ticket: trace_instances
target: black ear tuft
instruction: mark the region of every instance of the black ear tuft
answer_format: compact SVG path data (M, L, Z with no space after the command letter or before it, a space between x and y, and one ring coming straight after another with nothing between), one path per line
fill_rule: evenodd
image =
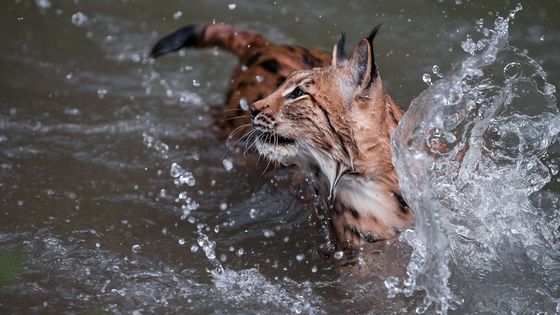
M337 61L341 62L345 60L345 44L346 38L344 33L342 32L341 31L340 37L336 46L337 48Z
M378 77L378 69L377 65L375 61L375 56L373 47L373 43L374 39L378 32L381 27L382 23L380 23L373 28L367 38L371 46L372 56L371 55L372 60L372 64L370 77L372 80Z
M373 43L374 39L382 25L382 23L380 23L373 28L368 36L368 40L373 46Z

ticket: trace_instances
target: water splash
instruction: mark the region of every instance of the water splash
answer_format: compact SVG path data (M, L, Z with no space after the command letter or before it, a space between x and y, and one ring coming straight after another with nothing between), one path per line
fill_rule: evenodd
M195 186L196 182L196 180L192 173L192 172L187 171L180 166L180 165L175 162L174 161L171 165L170 170L170 174L174 179L174 184L179 187L179 186L184 185L191 187Z
M414 253L408 268L408 278L401 281L392 277L385 282L391 296L401 293L409 296L419 289L425 291L425 298L415 311L420 314L433 306L437 313L444 314L457 307L466 312L522 313L528 309L552 313L558 311L560 291L560 248L558 240L558 209L535 207L535 199L540 205L559 198L554 194L544 194L540 191L551 179L557 157L547 158L547 150L558 138L560 131L560 115L556 102L554 86L546 82L546 74L538 63L508 43L508 28L510 20L522 7L518 6L507 18L498 17L492 30L481 29L484 37L476 43L469 36L462 46L471 55L458 67L432 85L412 102L394 137L395 163L401 185L407 200L416 213L414 233L405 233L402 237L414 246Z
M209 261L213 265L214 269L211 273L215 275L224 273L224 269L220 262L216 257L215 249L216 245L216 242L208 238L208 236L202 232L202 229L198 229L198 235L197 242L199 246L203 251Z
M153 136L147 133L143 133L142 136L144 145L148 148L152 148L166 159L168 158L169 152L169 146L163 142L157 139Z

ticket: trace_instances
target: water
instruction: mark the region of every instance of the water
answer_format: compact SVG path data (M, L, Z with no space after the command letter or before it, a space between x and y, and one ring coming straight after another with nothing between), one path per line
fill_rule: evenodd
M335 261L324 258L325 234L314 210L312 191L307 183L292 184L296 170L279 169L262 173L265 165L227 151L225 137L214 131L210 109L221 104L235 59L220 51L193 52L163 58L153 65L146 57L150 47L159 36L192 21L232 23L263 32L273 41L330 49L342 29L353 44L376 23L385 22L376 47L382 75L392 96L405 107L428 86L421 79L428 73L432 86L414 102L412 113L437 124L436 116L446 117L466 105L465 95L451 94L454 105L443 110L440 102L431 102L433 111L425 111L424 98L444 93L444 86L456 87L464 70L483 66L474 63L484 50L476 50L472 60L462 49L469 33L474 44L490 29L498 11L506 16L515 3L476 4L467 1L428 3L403 1L379 2L270 1L257 4L247 1L9 1L0 14L3 43L0 49L0 205L0 313L9 313L205 313L237 313L250 310L256 313L410 313L431 303L426 314L452 307L449 313L517 313L558 312L558 230L558 145L554 137L557 108L551 95L552 87L536 77L536 89L525 78L539 69L531 60L541 63L551 85L560 86L558 2L525 2L510 27L509 42L522 50L502 49L480 77L473 76L471 85L479 85L488 75L501 93L516 92L509 106L493 104L488 98L498 91L490 89L471 110L487 116L458 117L455 135L445 132L454 126L423 126L418 130L402 128L400 140L416 134L420 143L429 136L430 149L416 148L427 157L416 165L421 180L409 179L399 166L409 199L419 203L417 225L402 238L414 247L409 277L389 278L373 273L361 278L338 273ZM453 161L458 152L440 153L446 143L455 151L468 142L470 146L459 168ZM399 163L408 163L411 150L407 144L400 149ZM387 260L408 257L398 250L387 253ZM422 185L427 195L418 197L411 185ZM465 129L481 132L482 136L460 136ZM448 169L427 171L431 161ZM434 248L442 250L434 257Z
M392 279L386 284L393 293L412 294L414 290L425 290L426 297L416 310L421 313L432 304L440 314L464 304L460 310L468 312L514 313L537 312L555 313L560 311L560 248L559 244L560 220L560 194L544 188L558 172L558 154L549 150L558 150L560 129L560 112L556 104L555 87L547 81L546 73L536 61L508 43L509 22L522 7L518 6L507 18L498 17L493 28L484 31L486 35L476 43L469 37L461 46L472 55L413 101L394 138L395 160L402 188L416 213L414 235L404 236L414 247L414 254L408 268L408 278L404 279L401 287Z

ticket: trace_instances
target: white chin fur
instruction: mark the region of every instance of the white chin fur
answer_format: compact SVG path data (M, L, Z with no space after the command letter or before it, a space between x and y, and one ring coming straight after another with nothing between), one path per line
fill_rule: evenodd
M256 147L259 153L269 159L275 161L285 164L289 164L297 154L298 150L296 144L282 145L277 146L266 143L260 141L256 141Z

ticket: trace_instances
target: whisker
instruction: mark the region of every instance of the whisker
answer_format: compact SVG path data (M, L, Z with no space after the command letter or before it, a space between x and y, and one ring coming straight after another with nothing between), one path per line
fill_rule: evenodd
M242 136L238 139L232 145L230 142L234 137L236 133L237 133L245 128L251 127L249 122L248 124L244 124L240 126L239 126L230 132L226 141L226 151L224 152L224 156L228 154L239 142L243 140L248 133Z
M251 130L236 140L235 143L232 144L232 148L235 147L241 142L249 139L252 133L253 134L257 130Z
M250 146L251 141L253 140L253 142L256 141L257 138L255 136L255 139L250 139L259 131L255 129L252 129L246 136L246 138L244 135L246 141L245 142L244 150L243 154L244 156Z
M272 160L270 159L269 159L267 164L262 174L263 175L265 174L267 170L270 165ZM275 137L275 133L271 133L273 134L267 134L267 136L266 141L269 142L269 136Z
M278 144L279 138L275 131L274 133L275 137L275 144L278 148ZM273 163L273 174L275 177L276 173L277 163Z
M245 118L249 118L249 115L240 115L238 116L230 117L222 119L223 122L228 121L230 121L236 119Z
M223 109L223 112L240 111L242 111L247 112L247 111L240 108L230 108L228 109Z
M232 130L228 136L228 140L227 140L226 144L228 144L230 139L234 137L236 133L244 129L245 128L250 127L250 125L252 124L248 123L239 126L233 130Z
M260 134L259 137L257 137L252 141L250 145L246 146L244 151L243 154L244 155L255 145L256 145L257 142L263 134ZM248 141L247 143L249 143Z
M262 133L255 137L255 138L248 147L246 147L245 151L243 153L244 156L257 142L258 141L266 134ZM258 164L260 158L260 154L259 153L256 164L257 163Z

